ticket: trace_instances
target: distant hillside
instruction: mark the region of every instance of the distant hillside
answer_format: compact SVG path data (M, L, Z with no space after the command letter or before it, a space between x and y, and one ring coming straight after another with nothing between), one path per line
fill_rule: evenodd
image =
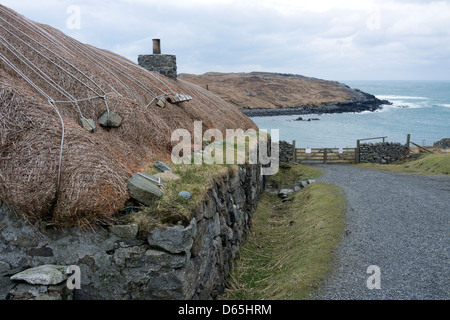
M298 114L314 112L358 112L368 110L376 110L383 104L389 104L389 102L380 100L371 94L365 93L357 89L353 89L342 83L324 80L298 75L262 72L240 73L222 73L210 72L202 75L182 74L178 77L207 89L240 108L243 113L251 115L264 115L268 113L285 114Z

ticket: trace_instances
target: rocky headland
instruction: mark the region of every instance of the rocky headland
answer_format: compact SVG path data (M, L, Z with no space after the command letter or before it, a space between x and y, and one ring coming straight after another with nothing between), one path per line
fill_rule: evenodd
M225 100L239 107L242 113L250 117L261 116L315 114L372 111L380 109L382 105L387 105L392 103L386 100L380 100L373 95L350 87L340 82L324 80L300 75L262 72L240 73L220 73L210 72L202 75L182 74L178 77L196 84L216 94Z

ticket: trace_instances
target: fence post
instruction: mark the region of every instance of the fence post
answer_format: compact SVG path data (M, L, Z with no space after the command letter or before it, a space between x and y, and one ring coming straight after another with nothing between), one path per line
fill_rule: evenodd
M357 140L355 152L355 163L359 163L360 157L360 140Z
M296 141L294 140L292 141L293 151L293 162L296 163Z
M407 138L406 143L407 149L409 152L410 148L410 134L407 134Z
M323 160L323 163L326 164L327 162L327 147L326 149L325 147L324 152L323 158L324 156Z

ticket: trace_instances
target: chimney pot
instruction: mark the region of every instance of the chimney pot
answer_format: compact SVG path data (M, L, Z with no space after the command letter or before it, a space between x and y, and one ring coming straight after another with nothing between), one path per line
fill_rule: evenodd
M153 39L153 54L161 54L160 39Z

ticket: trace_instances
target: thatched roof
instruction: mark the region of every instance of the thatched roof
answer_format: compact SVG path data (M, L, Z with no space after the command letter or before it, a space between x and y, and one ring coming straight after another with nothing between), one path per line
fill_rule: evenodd
M216 128L221 130L239 128L256 128L255 124L235 107L203 89L185 81L172 79L145 70L134 63L114 53L81 43L51 27L33 22L6 7L0 5L0 199L7 203L28 220L32 222L44 219L61 226L78 225L88 226L109 222L113 214L122 207L129 197L126 185L127 179L154 161L168 159L171 151L171 133L179 127L193 131L193 121L203 120L203 129ZM119 128L109 128L100 126L97 119L108 110L117 114L124 119ZM156 106L157 100L177 93L189 95L192 100L175 104L166 103L164 109ZM91 119L95 121L95 132L89 132L80 126L79 119Z

